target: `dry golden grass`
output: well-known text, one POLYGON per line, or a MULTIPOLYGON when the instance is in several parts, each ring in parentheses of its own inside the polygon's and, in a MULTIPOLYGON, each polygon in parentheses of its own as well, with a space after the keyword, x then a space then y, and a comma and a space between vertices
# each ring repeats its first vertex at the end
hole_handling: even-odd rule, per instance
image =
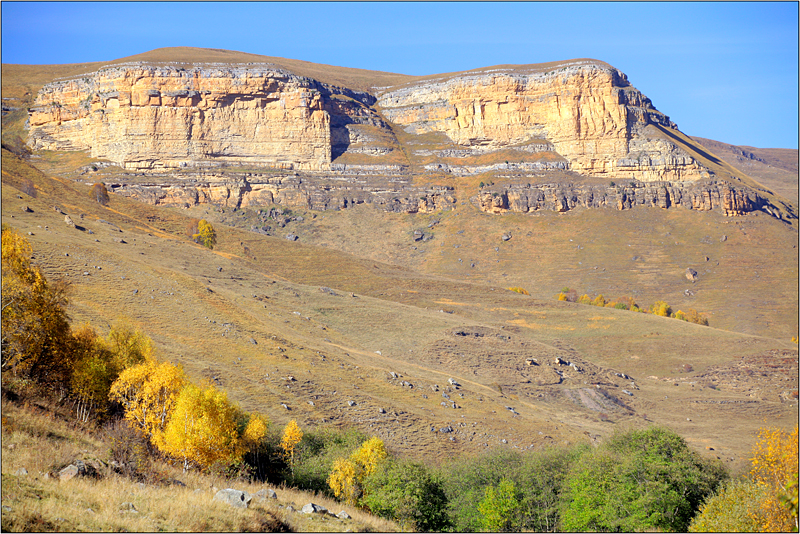
POLYGON ((126 531, 141 532, 164 531, 253 531, 365 531, 392 532, 398 530, 398 525, 322 496, 287 488, 274 488, 279 498, 267 501, 254 499, 248 509, 240 510, 212 500, 217 489, 231 487, 254 494, 268 485, 239 482, 182 470, 159 461, 153 461, 150 467, 166 480, 177 480, 185 485, 143 484, 116 474, 109 469, 103 470, 100 478, 77 478, 62 482, 53 476, 60 468, 78 459, 96 459, 108 462, 110 445, 99 438, 97 430, 84 430, 36 409, 3 400, 2 454, 2 526, 4 531, 126 531), (300 508, 310 502, 325 506, 332 514, 344 510, 352 517, 348 520, 300 513, 300 508), (19 473, 24 467, 28 474, 19 473), (298 511, 289 511, 289 505, 298 511))
POLYGON ((694 140, 711 150, 740 171, 754 178, 769 189, 795 203, 798 203, 798 153, 797 149, 758 148, 746 146, 736 146, 707 139, 693 137, 694 140))
MULTIPOLYGON (((703 387, 707 370, 731 361, 731 355, 754 356, 773 350, 797 350, 789 341, 797 320, 792 287, 794 249, 785 247, 787 227, 765 216, 733 221, 716 214, 640 208, 626 213, 607 210, 492 216, 460 203, 454 211, 423 215, 388 214, 370 206, 307 216, 285 228, 302 236, 298 243, 246 232, 252 213, 200 206, 189 210, 163 209, 113 196, 107 209, 88 198, 88 187, 55 180, 28 169, 41 195, 33 200, 3 182, 3 219, 31 237, 37 262, 49 276, 65 276, 75 283, 70 313, 76 322, 88 321, 102 330, 123 313, 155 339, 163 357, 182 364, 194 380, 212 379, 246 410, 262 412, 278 427, 295 418, 304 429, 318 425, 353 426, 383 439, 394 453, 430 461, 475 453, 497 446, 535 448, 550 442, 575 442, 606 433, 616 423, 644 425, 651 421, 669 425, 697 445, 710 438, 737 463, 748 446, 748 433, 766 416, 782 421, 796 417, 795 404, 778 400, 797 380, 760 387, 756 404, 715 404, 721 392, 703 387), (642 306, 662 298, 678 309, 688 305, 709 315, 711 329, 663 318, 557 302, 552 295, 565 286, 611 298, 631 293, 642 306), (635 376, 637 384, 649 376, 660 376, 627 400, 633 414, 611 413, 606 420, 564 395, 606 379, 610 368, 635 376), (523 361, 531 355, 550 358, 555 354, 599 366, 596 374, 549 385, 529 373, 523 361), (213 252, 190 242, 183 231, 189 217, 211 219, 220 238, 213 252), (430 388, 452 377, 463 384, 458 410, 445 409, 430 388), (683 270, 705 254, 715 261, 700 273, 694 298, 686 297, 683 270), (85 213, 85 233, 66 228, 53 203, 72 214, 85 213), (414 244, 413 231, 421 227, 436 234, 432 241, 414 244), (699 426, 679 414, 703 408, 705 422, 699 426), (483 338, 464 337, 454 333, 462 328, 482 328, 483 338), (430 429, 456 424, 456 441, 430 429), (695 384, 680 390, 662 377, 679 377, 695 384), (415 388, 401 387, 387 372, 398 372, 415 388), (770 315, 750 311, 740 316, 738 303, 753 311, 769 305, 770 315), (502 288, 524 286, 533 296, 518 295, 502 288), (512 403, 522 416, 512 418, 503 407, 512 403), (682 368, 688 361, 696 371, 687 375, 682 368), (507 243, 499 238, 506 230, 514 235, 507 243), (758 262, 763 256, 774 259, 770 267, 758 262), (756 281, 750 276, 755 265, 762 271, 756 281), (733 295, 725 289, 730 283, 741 289, 733 295), (21 214, 21 205, 29 205, 35 213, 21 214), (731 420, 731 405, 742 415, 731 420), (113 242, 115 236, 125 237, 126 245, 113 242), (122 234, 98 219, 114 223, 122 234)), ((23 173, 25 164, 4 157, 6 173, 23 173)), ((722 399, 748 400, 743 392, 729 392, 722 399)), ((618 392, 630 385, 619 381, 611 389, 618 392)), ((456 186, 477 188, 474 179, 456 186)))
MULTIPOLYGON (((547 438, 575 442, 609 427, 584 408, 564 402, 564 390, 583 387, 582 380, 545 388, 524 381, 524 361, 534 347, 546 355, 567 349, 600 366, 662 377, 675 375, 689 359, 698 373, 735 355, 793 348, 787 340, 797 333, 797 255, 795 230, 761 214, 738 219, 680 209, 584 210, 562 213, 486 215, 469 204, 481 180, 502 183, 500 176, 457 178, 415 173, 426 160, 412 151, 457 148, 441 133, 413 136, 394 128, 400 147, 387 161, 409 161, 417 183, 452 185, 459 202, 455 210, 430 214, 388 214, 370 206, 316 214, 299 210, 306 220, 286 227, 302 239, 293 243, 248 232, 254 213, 200 206, 187 210, 158 208, 115 197, 105 209, 90 199, 88 186, 74 182, 77 169, 91 161, 85 154, 42 153, 32 160, 44 173, 3 153, 3 221, 31 235, 37 261, 50 276, 63 276, 73 281, 72 317, 103 329, 123 313, 155 339, 164 357, 182 363, 194 380, 215 378, 243 408, 262 412, 279 425, 294 417, 304 425, 354 426, 381 435, 396 452, 420 458, 445 458, 498 445, 501 433, 517 447, 537 446, 547 438), (609 297, 632 295, 643 306, 662 298, 678 309, 690 307, 708 314, 712 329, 612 310, 595 312, 552 300, 563 286, 609 297), (446 411, 425 389, 453 375, 469 384, 459 411, 446 411), (513 336, 514 350, 500 351, 468 343, 452 332, 468 325, 513 336), (189 217, 206 218, 216 226, 220 244, 212 252, 189 242, 183 232, 189 217), (430 430, 461 419, 476 429, 455 441, 430 430), (524 419, 506 420, 499 416, 510 398, 531 410, 524 419), (431 242, 414 243, 413 232, 436 221, 431 242), (72 215, 86 231, 67 230, 54 204, 72 215), (398 387, 386 379, 389 370, 404 374, 416 389, 398 387), (22 178, 34 182, 40 197, 34 200, 19 191, 22 178), (397 407, 397 417, 378 419, 377 408, 397 407), (683 277, 687 265, 701 272, 694 285, 683 277), (501 289, 513 286, 525 287, 534 296, 515 295, 501 289), (282 380, 286 375, 298 376, 297 384, 282 380), (350 398, 359 401, 353 409, 343 405, 350 398), (22 215, 21 206, 29 205, 35 212, 22 215), (514 238, 506 243, 499 238, 508 231, 514 238), (336 296, 320 291, 321 286, 333 288, 336 296)), ((636 395, 635 417, 668 422, 691 439, 703 439, 708 425, 699 428, 675 417, 692 397, 662 403, 667 393, 660 382, 636 395)), ((401 83, 408 78, 295 62, 299 73, 350 86, 401 83)), ((231 52, 188 49, 163 49, 120 60, 254 62, 276 59, 231 52)), ((738 423, 744 436, 757 416, 791 417, 790 406, 779 404, 772 390, 738 423)), ((694 142, 681 136, 674 140, 734 178, 742 174, 694 142)), ((3 86, 45 79, 45 71, 20 74, 4 64, 3 86)), ((475 156, 474 165, 513 160, 513 150, 475 156)), ((81 177, 81 181, 113 180, 113 170, 81 177)), ((744 442, 734 433, 724 439, 737 452, 744 442)), ((711 411, 710 426, 726 421, 729 415, 711 411)), ((58 73, 77 72, 78 66, 66 66, 58 73)), ((556 64, 534 68, 563 68, 556 64)))

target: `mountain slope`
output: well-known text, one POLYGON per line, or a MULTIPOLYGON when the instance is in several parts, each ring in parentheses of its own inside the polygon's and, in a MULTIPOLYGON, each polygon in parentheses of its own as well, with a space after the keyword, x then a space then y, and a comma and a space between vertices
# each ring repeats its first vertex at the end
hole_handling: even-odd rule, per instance
POLYGON ((292 417, 305 425, 355 425, 384 439, 396 452, 421 458, 444 458, 497 446, 532 448, 556 441, 580 441, 604 434, 612 428, 608 421, 631 425, 654 422, 671 426, 699 447, 708 444, 739 462, 763 416, 779 422, 797 417, 790 393, 797 388, 797 351, 786 341, 724 331, 654 316, 586 306, 520 295, 495 285, 426 274, 318 246, 258 235, 217 223, 219 246, 211 251, 190 242, 182 232, 188 221, 185 211, 153 207, 113 195, 108 209, 90 200, 87 186, 48 178, 7 153, 3 155, 3 220, 26 234, 34 245, 35 260, 51 277, 64 276, 75 284, 70 312, 75 322, 87 321, 101 328, 125 314, 154 338, 164 356, 185 366, 192 378, 212 380, 247 410, 260 411, 281 424, 292 417), (38 198, 30 198, 11 185, 27 178, 35 184, 38 198), (53 205, 70 215, 83 230, 67 227, 53 205), (771 377, 747 376, 765 363, 772 366, 771 377), (557 364, 556 357, 581 369, 557 364), (525 364, 534 357, 540 365, 525 364))

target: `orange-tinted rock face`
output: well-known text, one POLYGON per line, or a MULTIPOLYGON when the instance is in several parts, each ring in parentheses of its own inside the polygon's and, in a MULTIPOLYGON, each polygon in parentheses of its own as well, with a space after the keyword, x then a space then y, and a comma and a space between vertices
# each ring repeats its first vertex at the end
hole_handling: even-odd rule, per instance
POLYGON ((225 163, 264 165, 281 168, 319 169, 331 162, 330 115, 323 109, 322 98, 315 82, 276 69, 203 66, 188 69, 134 65, 106 68, 89 75, 51 84, 42 89, 30 114, 30 144, 35 149, 60 150, 89 150, 92 157, 108 159, 127 169, 178 168, 188 166, 225 163))
POLYGON ((478 150, 489 150, 538 142, 544 139, 552 143, 556 152, 569 161, 571 170, 584 174, 620 179, 630 178, 645 181, 670 180, 695 180, 708 175, 703 168, 690 156, 665 139, 648 133, 645 129, 649 123, 675 128, 666 116, 656 110, 645 96, 630 86, 624 74, 610 67, 593 62, 577 62, 563 65, 551 71, 539 70, 524 71, 501 69, 492 72, 468 73, 446 78, 422 81, 398 88, 391 88, 380 94, 378 102, 384 115, 390 120, 404 126, 408 133, 444 132, 455 143, 478 150))

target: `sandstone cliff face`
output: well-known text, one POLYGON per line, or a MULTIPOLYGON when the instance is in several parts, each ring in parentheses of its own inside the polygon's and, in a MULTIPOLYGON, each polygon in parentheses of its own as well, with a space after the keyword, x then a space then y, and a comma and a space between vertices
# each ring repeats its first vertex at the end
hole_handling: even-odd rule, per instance
MULTIPOLYGON (((153 169, 226 164, 259 165, 281 168, 315 169, 326 168, 331 160, 331 112, 339 112, 343 118, 338 121, 346 124, 348 113, 355 116, 363 106, 357 99, 330 109, 330 87, 269 66, 242 68, 227 66, 198 66, 188 69, 169 66, 121 65, 102 69, 90 75, 47 85, 40 92, 30 114, 30 144, 35 149, 60 150, 89 150, 92 157, 108 159, 127 169, 153 169)), ((369 97, 345 91, 348 96, 369 97)))
POLYGON ((418 175, 438 181, 481 175, 507 181, 507 185, 481 192, 471 202, 485 211, 569 210, 578 206, 626 209, 639 205, 723 210, 728 216, 769 208, 753 190, 716 183, 715 176, 662 132, 677 127, 615 69, 597 60, 578 60, 550 65, 476 71, 421 80, 400 86, 374 89, 375 96, 325 84, 267 64, 202 64, 186 67, 178 65, 120 64, 44 86, 29 113, 29 144, 35 149, 88 151, 93 158, 105 159, 133 173, 115 175, 114 192, 154 204, 188 207, 202 202, 238 208, 274 204, 318 210, 337 209, 370 202, 387 210, 414 213, 445 209, 456 203, 456 186, 415 186, 418 175), (625 182, 627 186, 596 186, 564 184, 581 175, 625 182), (552 186, 520 184, 548 181, 550 177, 561 182, 552 186), (399 125, 406 134, 395 135, 399 125))
POLYGON ((598 62, 585 61, 566 64, 552 70, 532 70, 528 72, 506 69, 470 74, 462 74, 439 80, 428 80, 386 90, 377 96, 381 112, 390 120, 404 126, 408 133, 443 132, 457 144, 480 151, 537 143, 546 140, 553 144, 556 152, 568 160, 571 169, 579 173, 616 179, 661 180, 696 180, 709 175, 692 157, 669 142, 645 130, 650 123, 672 128, 677 128, 668 118, 653 107, 649 99, 630 86, 625 75, 613 68, 598 62))

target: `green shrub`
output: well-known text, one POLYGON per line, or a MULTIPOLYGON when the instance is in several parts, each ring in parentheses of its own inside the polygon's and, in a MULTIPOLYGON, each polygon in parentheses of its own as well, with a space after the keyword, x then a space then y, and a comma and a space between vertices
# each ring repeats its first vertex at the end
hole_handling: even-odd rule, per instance
POLYGON ((293 474, 288 476, 288 480, 294 485, 302 489, 320 492, 332 496, 327 480, 335 461, 340 458, 346 458, 356 451, 368 437, 357 429, 340 430, 333 428, 324 427, 305 432, 302 439, 295 449, 295 464, 293 474))
POLYGON ((511 532, 519 530, 520 517, 520 496, 513 482, 507 478, 503 478, 496 487, 492 484, 485 489, 485 495, 478 505, 478 510, 481 516, 482 530, 490 532, 511 532))
POLYGON ((707 499, 689 525, 689 532, 757 532, 761 531, 759 518, 761 501, 766 497, 767 487, 748 480, 736 480, 725 485, 707 499))
POLYGON ((650 530, 685 531, 704 498, 711 494, 727 476, 721 463, 705 460, 689 448, 683 438, 668 429, 653 427, 648 429, 615 434, 575 465, 567 480, 562 502, 561 529, 569 531, 643 531, 650 530))
POLYGON ((399 522, 402 528, 423 532, 440 531, 444 530, 451 525, 446 512, 447 500, 440 480, 423 464, 414 462, 400 461, 391 462, 382 469, 367 478, 365 485, 365 503, 374 514, 399 522))
POLYGON ((582 456, 590 450, 588 445, 583 444, 570 447, 551 447, 523 457, 522 464, 515 475, 518 489, 521 495, 520 510, 522 517, 521 529, 536 532, 553 532, 559 519, 560 499, 566 478, 573 466, 582 456))
POLYGON ((446 466, 442 471, 443 486, 448 502, 448 513, 454 529, 459 532, 476 532, 482 529, 483 521, 477 505, 485 496, 486 488, 490 486, 497 486, 504 477, 511 476, 521 466, 521 456, 517 453, 509 451, 494 451, 471 459, 463 459, 453 464, 446 466))

